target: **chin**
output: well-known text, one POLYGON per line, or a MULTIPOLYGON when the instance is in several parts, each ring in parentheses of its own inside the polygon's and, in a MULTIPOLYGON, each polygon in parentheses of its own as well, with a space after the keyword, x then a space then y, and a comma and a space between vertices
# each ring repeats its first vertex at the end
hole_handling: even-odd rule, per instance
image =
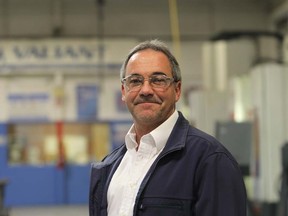
POLYGON ((158 114, 160 113, 152 112, 153 113, 149 112, 150 113, 146 112, 144 112, 140 114, 138 112, 137 119, 138 119, 143 122, 151 123, 154 122, 160 121, 161 117, 162 116, 158 114))

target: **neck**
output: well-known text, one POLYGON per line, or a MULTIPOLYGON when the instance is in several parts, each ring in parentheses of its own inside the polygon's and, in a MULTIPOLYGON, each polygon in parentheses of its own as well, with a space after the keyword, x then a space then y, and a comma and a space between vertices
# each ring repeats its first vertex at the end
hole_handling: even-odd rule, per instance
POLYGON ((144 125, 140 125, 135 123, 134 128, 136 136, 136 141, 138 145, 140 144, 140 140, 142 137, 143 136, 149 133, 155 129, 157 127, 151 127, 151 125, 148 127, 144 125))

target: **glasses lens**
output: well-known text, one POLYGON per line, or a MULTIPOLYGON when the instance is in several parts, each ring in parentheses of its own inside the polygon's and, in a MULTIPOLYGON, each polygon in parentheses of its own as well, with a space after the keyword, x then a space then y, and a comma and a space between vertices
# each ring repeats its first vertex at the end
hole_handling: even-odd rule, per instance
POLYGON ((166 77, 168 76, 162 75, 154 75, 150 77, 150 82, 153 87, 158 88, 164 88, 170 84, 170 78, 166 77))
MULTIPOLYGON (((173 78, 168 77, 165 75, 159 74, 161 75, 152 75, 152 76, 148 78, 149 82, 149 83, 153 88, 157 88, 157 90, 165 90, 165 88, 169 86, 174 80, 173 78)), ((122 81, 128 89, 130 91, 138 91, 142 86, 145 80, 143 76, 139 75, 130 75, 123 79, 122 81)))
POLYGON ((142 76, 136 75, 132 75, 130 76, 125 79, 124 78, 125 83, 129 90, 137 89, 137 88, 141 87, 144 81, 144 78, 142 76))

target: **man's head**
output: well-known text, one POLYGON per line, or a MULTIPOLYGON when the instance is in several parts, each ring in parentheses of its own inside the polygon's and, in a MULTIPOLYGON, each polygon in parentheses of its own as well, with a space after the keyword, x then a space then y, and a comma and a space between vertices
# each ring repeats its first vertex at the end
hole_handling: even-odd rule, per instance
POLYGON ((127 57, 122 65, 120 72, 120 79, 124 78, 126 74, 126 68, 127 64, 132 56, 136 53, 142 50, 148 49, 152 49, 152 50, 161 52, 166 55, 171 65, 171 66, 173 77, 175 80, 176 81, 181 81, 181 73, 179 65, 176 59, 167 46, 162 42, 156 39, 152 40, 143 42, 134 47, 129 53, 127 57))
POLYGON ((157 40, 153 40, 144 42, 135 47, 129 54, 127 58, 124 62, 121 70, 122 92, 122 99, 126 104, 133 117, 136 129, 138 127, 146 128, 147 132, 151 131, 164 122, 175 110, 175 103, 179 100, 181 93, 181 77, 179 65, 174 57, 164 43, 157 40))

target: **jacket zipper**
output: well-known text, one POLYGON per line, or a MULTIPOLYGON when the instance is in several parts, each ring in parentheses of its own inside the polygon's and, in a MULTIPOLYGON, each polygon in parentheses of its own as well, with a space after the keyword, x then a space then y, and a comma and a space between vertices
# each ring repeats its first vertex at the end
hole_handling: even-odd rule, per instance
MULTIPOLYGON (((136 198, 134 208, 133 215, 136 215, 137 207, 139 203, 139 200, 143 191, 146 186, 147 183, 150 178, 151 175, 156 168, 159 161, 166 156, 173 152, 175 152, 182 149, 182 147, 178 147, 164 153, 158 158, 156 160, 152 165, 142 182, 142 184, 140 186, 139 191, 136 198)), ((140 209, 144 207, 142 203, 139 208, 140 209)))
POLYGON ((182 206, 176 205, 167 205, 155 204, 151 204, 147 205, 141 204, 139 208, 139 210, 143 210, 147 207, 150 206, 148 207, 155 208, 159 208, 159 207, 161 208, 166 207, 164 208, 178 209, 182 209, 182 206))

